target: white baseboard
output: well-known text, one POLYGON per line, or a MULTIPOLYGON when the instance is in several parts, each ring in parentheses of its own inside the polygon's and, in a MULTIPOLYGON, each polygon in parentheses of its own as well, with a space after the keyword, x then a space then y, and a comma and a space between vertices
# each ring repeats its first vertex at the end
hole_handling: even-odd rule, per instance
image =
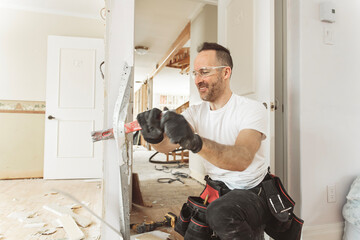
POLYGON ((339 222, 341 223, 328 224, 324 225, 308 226, 304 226, 302 234, 302 240, 341 240, 343 235, 344 226, 344 222, 339 222))

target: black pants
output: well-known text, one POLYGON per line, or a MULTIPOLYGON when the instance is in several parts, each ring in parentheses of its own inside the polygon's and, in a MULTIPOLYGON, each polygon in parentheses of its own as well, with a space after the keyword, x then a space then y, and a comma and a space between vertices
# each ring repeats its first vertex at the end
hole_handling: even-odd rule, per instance
POLYGON ((270 220, 272 216, 265 201, 265 195, 261 185, 250 190, 244 190, 236 189, 229 192, 223 196, 209 204, 206 214, 206 219, 210 227, 221 240, 254 240, 263 239, 263 232, 266 222, 270 220))

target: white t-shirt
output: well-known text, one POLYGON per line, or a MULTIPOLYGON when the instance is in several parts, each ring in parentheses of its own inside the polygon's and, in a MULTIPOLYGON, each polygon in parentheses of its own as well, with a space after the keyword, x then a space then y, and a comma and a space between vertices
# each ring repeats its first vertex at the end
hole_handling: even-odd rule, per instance
MULTIPOLYGON (((264 106, 259 102, 234 94, 233 93, 228 102, 220 109, 214 110, 210 110, 209 102, 202 102, 201 104, 191 106, 182 114, 185 118, 194 129, 196 133, 203 137, 225 145, 234 145, 239 132, 244 129, 253 129, 263 133, 265 139, 267 132, 267 112, 264 106)), ((249 167, 243 171, 231 171, 220 168, 212 164, 202 157, 206 173, 214 180, 219 180, 225 183, 231 189, 249 189, 258 185, 263 179, 267 173, 268 164, 265 158, 265 148, 263 143, 259 149, 249 167)))

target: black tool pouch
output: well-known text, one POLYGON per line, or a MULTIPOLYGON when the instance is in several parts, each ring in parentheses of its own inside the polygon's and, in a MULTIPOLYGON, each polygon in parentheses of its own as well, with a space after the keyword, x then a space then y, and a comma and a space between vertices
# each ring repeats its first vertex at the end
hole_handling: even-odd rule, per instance
POLYGON ((190 222, 191 218, 192 210, 188 205, 187 203, 184 203, 180 212, 180 214, 176 221, 175 225, 174 230, 183 236, 184 236, 190 222))
POLYGON ((286 191, 280 179, 276 176, 270 175, 270 179, 263 181, 261 184, 266 196, 267 204, 271 212, 275 219, 275 221, 271 221, 268 223, 266 225, 265 231, 268 235, 276 240, 300 240, 302 227, 304 221, 296 216, 293 212, 295 204, 294 200, 292 199, 286 191))
MULTIPOLYGON (((207 226, 208 229, 208 227, 206 223, 206 212, 207 206, 203 204, 204 200, 199 197, 189 196, 188 199, 187 203, 184 204, 181 210, 180 215, 177 219, 174 230, 176 231, 183 236, 185 236, 190 224, 190 226, 195 224, 196 225, 192 227, 193 231, 193 232, 202 229, 196 226, 207 226)), ((206 227, 202 227, 205 228, 206 230, 206 227)))
POLYGON ((205 240, 212 239, 212 235, 213 233, 206 222, 206 213, 207 205, 204 204, 204 200, 199 197, 189 196, 187 203, 184 204, 180 213, 180 217, 177 220, 175 226, 175 231, 184 236, 184 240, 205 240))
POLYGON ((215 181, 205 175, 206 186, 202 193, 201 193, 200 197, 189 196, 187 202, 183 206, 180 215, 177 219, 174 230, 183 236, 185 240, 201 240, 218 239, 210 228, 206 222, 206 214, 207 204, 217 199, 221 196, 225 194, 230 191, 224 183, 220 181, 215 181))
POLYGON ((287 224, 280 224, 275 222, 270 224, 266 226, 265 231, 269 236, 276 240, 300 240, 301 238, 301 234, 302 228, 304 221, 296 216, 295 214, 291 214, 291 218, 287 224), (286 229, 285 231, 283 230, 286 229))
POLYGON ((272 178, 271 179, 263 181, 261 184, 266 196, 266 198, 267 204, 272 214, 278 221, 283 222, 288 222, 289 220, 290 213, 294 212, 293 211, 294 204, 293 203, 292 205, 290 201, 285 201, 281 195, 280 197, 280 193, 275 184, 275 180, 276 179, 272 178))
POLYGON ((205 177, 206 185, 205 189, 203 191, 200 195, 201 198, 205 200, 206 198, 207 197, 208 197, 207 202, 210 203, 215 200, 222 196, 231 190, 222 182, 220 181, 212 180, 207 174, 205 177))
POLYGON ((212 232, 208 225, 207 226, 206 222, 201 219, 199 212, 195 212, 191 219, 185 234, 184 236, 184 240, 206 240, 211 239, 212 232))

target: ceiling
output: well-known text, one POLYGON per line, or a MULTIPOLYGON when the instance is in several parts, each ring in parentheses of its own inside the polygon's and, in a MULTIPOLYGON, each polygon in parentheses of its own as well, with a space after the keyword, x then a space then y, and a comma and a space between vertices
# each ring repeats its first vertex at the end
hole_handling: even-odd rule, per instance
MULTIPOLYGON (((145 55, 139 55, 135 54, 135 82, 139 83, 146 80, 148 76, 155 67, 157 62, 164 56, 187 23, 193 19, 201 10, 205 4, 217 4, 217 0, 135 0, 135 46, 140 45, 148 47, 150 51, 145 55)), ((105 5, 105 0, 0 0, 0 7, 8 7, 18 9, 56 14, 90 18, 96 19, 100 19, 100 11, 105 5)))
POLYGON ((0 0, 0 7, 5 7, 24 10, 49 13, 89 18, 100 19, 100 9, 105 6, 105 0, 0 0))

